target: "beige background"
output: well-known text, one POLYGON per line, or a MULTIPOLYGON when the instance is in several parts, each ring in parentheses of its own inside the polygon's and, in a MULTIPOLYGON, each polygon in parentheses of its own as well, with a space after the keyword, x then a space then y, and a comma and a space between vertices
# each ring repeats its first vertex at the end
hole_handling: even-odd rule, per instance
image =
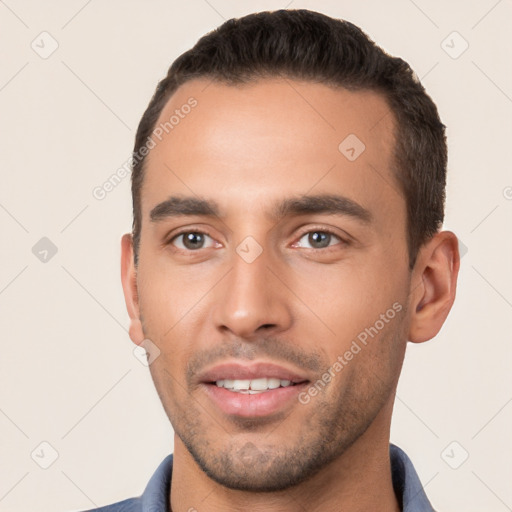
POLYGON ((106 181, 129 157, 138 121, 158 82, 176 56, 192 46, 200 36, 229 18, 264 9, 308 7, 358 24, 385 49, 409 61, 437 103, 448 130, 450 153, 446 228, 455 230, 468 252, 463 256, 457 302, 442 332, 434 341, 409 348, 398 393, 391 440, 408 451, 434 505, 440 511, 512 511, 511 463, 512 395, 510 372, 512 349, 512 172, 512 69, 510 65, 512 4, 510 0, 453 1, 260 1, 210 0, 174 1, 0 0, 0 106, 1 110, 0 275, 1 356, 0 361, 0 512, 54 512, 84 509, 140 494, 158 463, 172 450, 172 431, 154 390, 147 368, 134 356, 119 278, 119 238, 131 225, 131 203, 128 177, 102 200, 94 199, 92 190, 106 181), (31 250, 42 237, 48 237, 59 251, 42 262, 31 250), (51 56, 44 55, 56 40, 58 47, 51 56), (51 462, 54 449, 58 457, 46 470, 39 466, 51 462), (469 48, 454 59, 468 41, 469 48))

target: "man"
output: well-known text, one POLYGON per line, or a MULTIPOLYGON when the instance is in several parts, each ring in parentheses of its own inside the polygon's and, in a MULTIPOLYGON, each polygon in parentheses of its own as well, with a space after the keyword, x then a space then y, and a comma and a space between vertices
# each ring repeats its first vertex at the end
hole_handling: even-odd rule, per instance
POLYGON ((141 497, 98 509, 102 511, 370 511, 433 511, 407 454, 388 442, 394 396, 407 342, 421 343, 437 335, 453 304, 459 263, 457 237, 443 230, 447 143, 436 107, 404 60, 388 56, 354 25, 306 10, 257 13, 224 23, 176 60, 157 89, 139 125, 134 152, 132 183, 134 230, 122 238, 122 278, 133 342, 147 348, 152 378, 175 433, 174 452, 163 461, 141 497))

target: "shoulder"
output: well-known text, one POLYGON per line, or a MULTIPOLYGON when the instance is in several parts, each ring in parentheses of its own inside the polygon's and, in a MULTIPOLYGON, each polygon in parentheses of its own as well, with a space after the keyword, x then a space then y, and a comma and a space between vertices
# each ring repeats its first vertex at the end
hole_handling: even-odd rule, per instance
POLYGON ((115 503, 105 506, 88 510, 83 512, 142 512, 141 498, 137 497, 128 499, 115 503))

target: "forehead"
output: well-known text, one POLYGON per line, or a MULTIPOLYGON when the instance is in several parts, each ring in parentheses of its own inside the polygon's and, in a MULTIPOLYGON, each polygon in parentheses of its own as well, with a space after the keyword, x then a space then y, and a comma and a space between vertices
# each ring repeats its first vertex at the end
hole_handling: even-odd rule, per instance
POLYGON ((201 79, 188 82, 179 88, 166 104, 155 126, 157 137, 153 136, 155 146, 148 155, 142 194, 143 216, 154 205, 172 195, 213 197, 222 208, 245 210, 263 208, 265 202, 288 196, 315 193, 338 192, 371 208, 388 208, 393 203, 403 210, 403 201, 393 172, 394 116, 382 95, 371 91, 354 92, 321 84, 283 79, 268 79, 236 86, 201 79))

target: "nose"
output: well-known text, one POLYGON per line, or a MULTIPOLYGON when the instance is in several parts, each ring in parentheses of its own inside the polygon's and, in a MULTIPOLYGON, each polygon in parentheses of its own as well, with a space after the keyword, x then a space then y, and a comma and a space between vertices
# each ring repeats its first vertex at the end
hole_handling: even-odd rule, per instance
POLYGON ((231 270, 222 281, 222 286, 218 289, 213 317, 217 329, 245 339, 249 339, 264 333, 268 335, 275 334, 289 329, 292 323, 292 315, 286 289, 282 282, 274 274, 278 274, 264 250, 254 261, 248 262, 236 253, 233 254, 231 270))

